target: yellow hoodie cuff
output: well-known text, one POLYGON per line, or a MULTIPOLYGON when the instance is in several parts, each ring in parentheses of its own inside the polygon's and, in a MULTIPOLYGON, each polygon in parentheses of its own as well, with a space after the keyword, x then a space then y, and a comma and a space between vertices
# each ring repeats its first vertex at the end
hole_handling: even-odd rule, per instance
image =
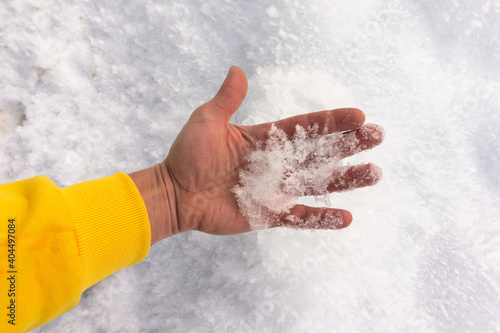
POLYGON ((147 256, 151 242, 151 235, 149 219, 145 204, 135 184, 126 173, 118 173, 111 176, 81 183, 62 189, 63 194, 67 201, 71 217, 74 223, 76 240, 84 272, 83 282, 84 290, 110 275, 124 268, 139 262, 147 256))

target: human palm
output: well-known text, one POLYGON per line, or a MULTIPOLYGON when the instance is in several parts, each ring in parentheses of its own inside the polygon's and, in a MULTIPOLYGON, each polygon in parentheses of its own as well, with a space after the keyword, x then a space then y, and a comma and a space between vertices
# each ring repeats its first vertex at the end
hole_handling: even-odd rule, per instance
MULTIPOLYGON (((242 69, 233 66, 220 90, 213 99, 196 109, 174 142, 165 161, 161 165, 171 179, 172 191, 171 195, 175 197, 175 214, 178 231, 198 230, 213 234, 223 235, 240 233, 250 231, 250 225, 240 211, 232 189, 239 183, 239 172, 246 164, 246 156, 257 147, 257 141, 265 141, 272 123, 249 126, 236 126, 229 123, 231 117, 241 104, 247 92, 247 81, 242 69)), ((354 131, 359 138, 357 147, 337 147, 339 152, 345 157, 359 151, 373 147, 382 141, 382 129, 374 125, 370 125, 370 131, 359 130, 364 121, 364 114, 356 109, 339 109, 306 114, 286 119, 273 123, 291 137, 294 133, 297 123, 305 128, 316 124, 327 127, 329 133, 336 132, 354 131)), ((348 187, 359 187, 375 184, 378 180, 371 171, 376 167, 371 164, 350 167, 341 174, 332 175, 328 188, 329 192, 343 190, 348 187)), ((336 214, 342 222, 335 227, 347 227, 353 218, 349 212, 341 209, 319 208, 297 205, 289 213, 275 216, 272 226, 288 225, 292 224, 289 216, 294 215, 302 219, 312 214, 323 215, 330 213, 336 214)), ((325 227, 318 225, 312 227, 325 227)))
POLYGON ((204 105, 195 111, 176 139, 172 146, 165 162, 173 182, 177 206, 177 212, 179 227, 179 231, 198 230, 214 234, 234 234, 249 231, 249 226, 239 211, 235 197, 231 190, 238 182, 239 169, 245 164, 245 156, 253 147, 255 140, 248 136, 244 129, 233 125, 225 125, 210 118, 210 113, 215 111, 208 105, 204 105))

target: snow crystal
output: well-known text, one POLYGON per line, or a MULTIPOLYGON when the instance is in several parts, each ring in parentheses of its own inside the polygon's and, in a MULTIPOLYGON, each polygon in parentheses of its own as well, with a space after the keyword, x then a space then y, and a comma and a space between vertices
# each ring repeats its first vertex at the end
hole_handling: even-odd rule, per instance
POLYGON ((313 229, 335 229, 340 227, 343 225, 343 221, 342 216, 340 212, 328 212, 322 216, 323 215, 318 214, 312 214, 308 215, 305 219, 301 219, 294 215, 288 215, 285 219, 287 222, 287 226, 291 227, 313 229))
POLYGON ((291 214, 291 210, 297 203, 298 198, 305 195, 323 196, 323 201, 328 204, 329 189, 340 190, 348 190, 378 181, 381 177, 381 170, 373 165, 355 167, 356 176, 349 175, 353 168, 347 166, 342 166, 341 159, 354 154, 369 147, 370 138, 382 139, 380 127, 375 125, 366 125, 358 130, 346 133, 328 133, 327 127, 320 133, 318 123, 306 129, 297 124, 293 135, 290 139, 285 132, 273 124, 268 133, 268 139, 264 142, 259 142, 257 149, 247 156, 248 165, 240 171, 240 184, 233 188, 242 214, 246 217, 253 230, 263 229, 282 224, 278 219, 283 216, 289 226, 313 228, 323 228, 328 227, 334 229, 342 225, 342 217, 338 214, 311 215, 303 219, 291 214))

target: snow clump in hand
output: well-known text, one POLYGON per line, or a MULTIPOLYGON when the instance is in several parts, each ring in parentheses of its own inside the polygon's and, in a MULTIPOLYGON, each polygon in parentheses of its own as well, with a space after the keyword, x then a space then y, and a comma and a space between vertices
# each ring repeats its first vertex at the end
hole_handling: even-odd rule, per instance
MULTIPOLYGON (((264 229, 279 224, 279 218, 284 216, 290 226, 301 227, 310 227, 314 225, 328 225, 331 229, 339 226, 343 223, 340 214, 327 213, 322 216, 308 216, 305 220, 290 214, 291 209, 297 204, 297 200, 300 196, 309 195, 324 196, 328 198, 328 186, 332 180, 332 174, 340 175, 347 170, 341 166, 341 158, 364 149, 354 132, 327 134, 327 129, 320 133, 317 124, 306 129, 297 124, 293 137, 289 138, 286 133, 273 124, 268 133, 268 139, 264 142, 259 142, 256 150, 247 155, 247 165, 240 170, 240 184, 233 188, 242 215, 246 217, 252 230, 264 229)), ((364 137, 374 131, 369 128, 358 131, 364 137)), ((371 174, 366 176, 380 178, 381 174, 371 174)), ((372 168, 375 173, 381 172, 378 168, 372 168)), ((345 188, 357 187, 354 183, 345 188)))

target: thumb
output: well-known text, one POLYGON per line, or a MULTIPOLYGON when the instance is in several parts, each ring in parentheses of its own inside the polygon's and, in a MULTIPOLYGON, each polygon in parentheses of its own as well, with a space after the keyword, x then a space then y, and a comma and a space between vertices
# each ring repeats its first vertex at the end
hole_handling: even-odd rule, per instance
POLYGON ((229 123, 230 118, 241 105, 246 95, 248 87, 248 84, 246 76, 242 69, 236 66, 232 66, 229 71, 225 80, 216 95, 208 102, 215 107, 218 117, 222 118, 229 123))

